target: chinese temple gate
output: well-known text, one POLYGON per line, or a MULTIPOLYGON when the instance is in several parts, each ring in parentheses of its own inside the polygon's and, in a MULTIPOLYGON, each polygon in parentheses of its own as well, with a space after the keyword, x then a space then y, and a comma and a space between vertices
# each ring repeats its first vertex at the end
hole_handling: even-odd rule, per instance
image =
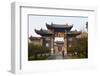
POLYGON ((81 33, 77 31, 71 31, 71 30, 73 26, 73 25, 64 24, 66 25, 57 24, 52 24, 54 23, 48 24, 46 22, 46 26, 48 30, 41 29, 39 30, 35 29, 35 32, 41 36, 42 38, 43 46, 45 46, 51 49, 51 55, 56 55, 54 54, 58 55, 56 54, 63 54, 61 55, 66 56, 67 54, 67 49, 68 41, 68 37, 75 37, 81 33), (63 38, 63 41, 55 41, 55 39, 56 37, 61 38, 63 38))

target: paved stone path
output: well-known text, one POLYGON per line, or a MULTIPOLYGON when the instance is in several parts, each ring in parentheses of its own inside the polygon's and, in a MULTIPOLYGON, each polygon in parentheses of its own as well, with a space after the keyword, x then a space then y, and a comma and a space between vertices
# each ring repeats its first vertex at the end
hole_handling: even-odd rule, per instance
POLYGON ((48 60, 53 60, 66 59, 72 59, 72 57, 68 56, 63 57, 62 55, 52 55, 48 57, 48 60))
POLYGON ((47 58, 50 60, 54 60, 52 59, 57 60, 55 59, 59 60, 57 59, 63 59, 63 56, 61 55, 51 55, 51 56, 47 58))

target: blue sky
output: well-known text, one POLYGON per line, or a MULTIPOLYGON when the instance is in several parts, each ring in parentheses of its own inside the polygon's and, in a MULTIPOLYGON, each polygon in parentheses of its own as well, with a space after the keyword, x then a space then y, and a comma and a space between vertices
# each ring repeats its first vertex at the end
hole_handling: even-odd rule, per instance
POLYGON ((33 35, 31 36, 41 37, 35 33, 34 30, 34 29, 38 29, 38 30, 42 28, 43 29, 47 29, 45 24, 47 23, 50 24, 52 23, 57 24, 69 24, 69 25, 73 24, 73 26, 72 30, 76 30, 75 29, 79 31, 82 30, 82 31, 86 31, 86 27, 85 29, 86 25, 87 20, 88 22, 88 17, 82 17, 76 16, 78 17, 66 16, 44 16, 40 15, 42 16, 36 15, 30 15, 29 18, 29 36, 33 35))

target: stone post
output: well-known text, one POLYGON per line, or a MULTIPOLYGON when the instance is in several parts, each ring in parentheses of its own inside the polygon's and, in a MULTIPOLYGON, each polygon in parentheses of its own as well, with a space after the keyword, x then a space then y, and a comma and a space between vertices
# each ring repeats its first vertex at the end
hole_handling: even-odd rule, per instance
POLYGON ((51 39, 51 55, 54 55, 54 39, 52 34, 51 39))
POLYGON ((42 46, 45 47, 45 37, 42 37, 42 46))
POLYGON ((67 32, 65 30, 64 41, 64 56, 67 56, 67 32))

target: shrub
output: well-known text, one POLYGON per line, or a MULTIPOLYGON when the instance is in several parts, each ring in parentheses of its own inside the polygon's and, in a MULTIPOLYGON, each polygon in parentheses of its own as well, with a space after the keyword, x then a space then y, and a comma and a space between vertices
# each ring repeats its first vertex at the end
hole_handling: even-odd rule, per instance
POLYGON ((87 58, 88 56, 88 45, 87 38, 81 38, 77 40, 76 47, 68 47, 67 51, 68 49, 68 53, 70 53, 74 56, 78 57, 79 58, 87 58), (78 54, 75 54, 76 53, 78 54))
POLYGON ((47 54, 49 55, 50 54, 50 50, 46 47, 44 47, 32 44, 33 43, 29 43, 28 46, 28 59, 30 60, 34 59, 32 60, 39 60, 44 59, 48 57, 47 54), (44 56, 41 55, 45 54, 44 55, 44 56))

